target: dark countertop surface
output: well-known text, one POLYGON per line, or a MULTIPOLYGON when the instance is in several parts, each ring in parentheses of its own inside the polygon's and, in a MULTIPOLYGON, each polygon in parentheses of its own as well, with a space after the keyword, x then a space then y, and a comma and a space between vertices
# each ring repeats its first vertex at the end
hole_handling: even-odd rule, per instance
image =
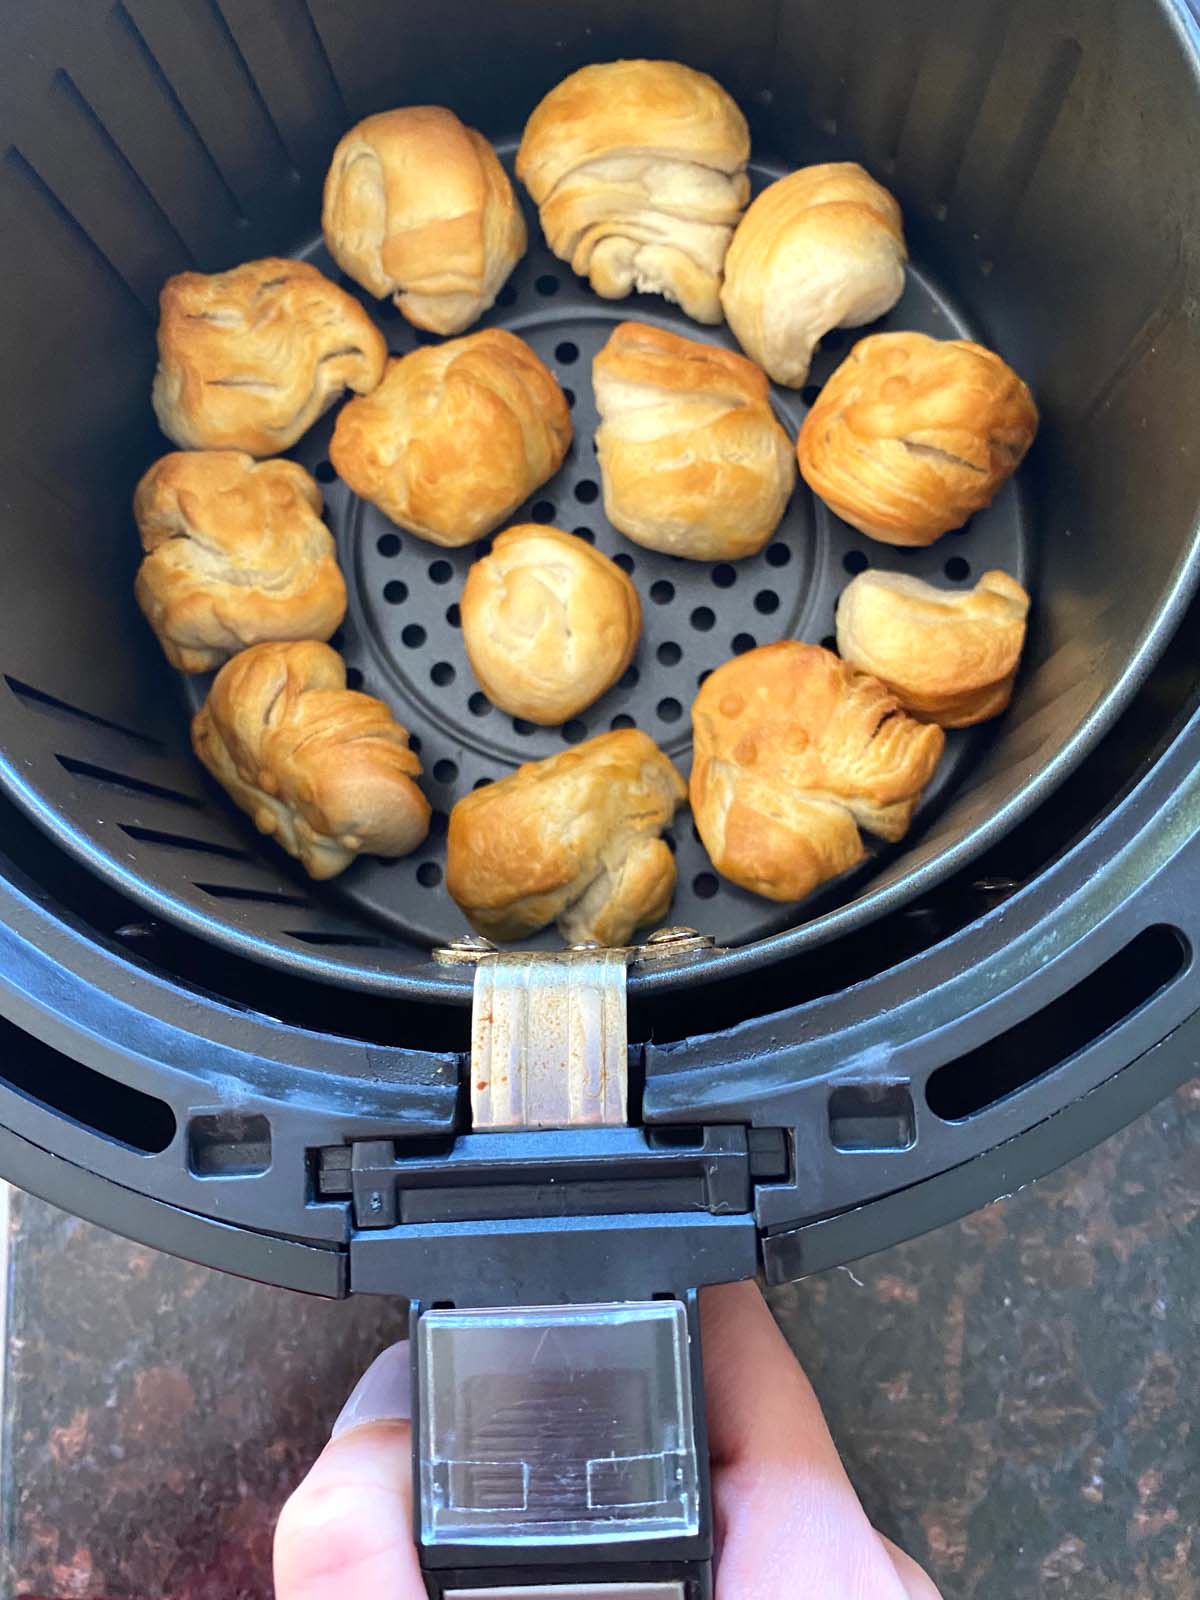
MULTIPOLYGON (((1198 1600, 1200 1591, 1200 1081, 1062 1172, 933 1235, 771 1295, 774 1310, 816 1385, 855 1482, 876 1524, 926 1564, 949 1600, 1198 1600)), ((377 1350, 404 1332, 404 1308, 369 1299, 327 1304, 235 1280, 157 1255, 14 1192, 10 1202, 9 1329, 1 1467, 0 1600, 24 1596, 229 1600, 270 1595, 270 1534, 279 1505, 317 1451, 352 1382, 377 1350)))

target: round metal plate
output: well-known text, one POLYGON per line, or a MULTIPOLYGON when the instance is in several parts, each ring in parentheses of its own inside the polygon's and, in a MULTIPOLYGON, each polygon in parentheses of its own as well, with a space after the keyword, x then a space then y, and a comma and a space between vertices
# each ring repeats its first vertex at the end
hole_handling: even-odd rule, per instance
MULTIPOLYGON (((329 888, 346 912, 358 911, 418 943, 441 944, 463 931, 465 921, 444 887, 445 837, 450 807, 472 789, 610 728, 637 725, 653 737, 686 774, 690 767, 690 708, 700 681, 730 656, 785 637, 832 645, 835 604, 849 577, 868 566, 906 571, 951 589, 968 586, 985 570, 997 567, 1027 581, 1026 535, 1020 500, 1012 483, 968 527, 925 550, 900 550, 874 542, 839 521, 800 481, 772 542, 756 556, 736 563, 697 563, 643 549, 620 536, 605 519, 593 441, 597 423, 590 364, 619 321, 641 319, 694 339, 738 348, 728 329, 699 326, 658 296, 604 302, 548 251, 530 214, 530 248, 481 326, 503 326, 528 341, 561 383, 571 405, 575 439, 562 468, 510 520, 549 522, 586 539, 627 569, 642 596, 644 630, 633 664, 611 692, 561 728, 540 728, 492 708, 473 677, 463 646, 458 604, 469 565, 487 551, 490 541, 447 551, 398 528, 339 481, 327 457, 334 418, 328 415, 291 451, 320 481, 349 589, 349 611, 335 643, 347 661, 350 684, 382 697, 409 732, 425 766, 423 786, 436 810, 427 844, 404 860, 361 859, 329 888)), ((680 874, 670 920, 705 929, 727 945, 745 944, 857 895, 885 853, 873 847, 866 863, 802 906, 781 906, 739 890, 716 876, 685 809, 668 835, 680 874)), ((903 299, 874 329, 837 332, 823 342, 805 390, 772 389, 776 414, 793 440, 818 390, 856 338, 876 329, 914 329, 941 337, 972 336, 968 322, 920 269, 910 269, 903 299)), ((988 734, 986 729, 954 732, 913 828, 943 804, 988 734)), ((387 332, 391 352, 400 355, 435 337, 418 333, 391 307, 360 297, 387 332)), ((353 291, 318 243, 306 255, 353 291)), ((208 679, 190 679, 184 689, 193 710, 206 692, 208 679)), ((558 943, 552 929, 532 943, 558 943)), ((779 175, 759 169, 756 186, 779 175)))

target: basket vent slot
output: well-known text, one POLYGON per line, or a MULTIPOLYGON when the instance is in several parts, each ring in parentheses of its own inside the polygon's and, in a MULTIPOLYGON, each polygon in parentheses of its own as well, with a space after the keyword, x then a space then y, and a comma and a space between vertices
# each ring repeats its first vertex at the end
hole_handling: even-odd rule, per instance
POLYGON ((256 858, 245 850, 166 831, 131 823, 121 823, 119 828, 130 837, 138 841, 176 849, 187 850, 240 862, 254 862, 256 858))
POLYGON ((188 1123, 188 1167, 195 1176, 210 1178, 253 1176, 268 1171, 271 1165, 271 1130, 269 1120, 260 1113, 224 1113, 195 1116, 188 1123))
POLYGON ((926 1087, 929 1108, 945 1121, 958 1121, 979 1113, 1066 1063, 1133 1016, 1180 976, 1191 960, 1190 947, 1178 929, 1158 924, 1143 931, 1070 990, 1012 1028, 934 1071, 926 1087))
POLYGON ((170 1106, 157 1098, 57 1052, 34 1035, 28 1034, 6 1019, 0 1017, 0 1082, 33 1102, 131 1150, 147 1154, 159 1154, 169 1147, 176 1134, 176 1118, 170 1106))
POLYGON ((198 810, 207 809, 206 802, 200 797, 185 794, 175 789, 76 758, 59 754, 54 758, 70 774, 81 777, 134 794, 157 798, 198 810))
POLYGON ((79 720, 121 735, 148 749, 161 750, 164 746, 161 740, 64 701, 44 691, 38 689, 6 673, 5 681, 14 694, 32 709, 79 720))
POLYGON ((284 906, 308 909, 312 903, 305 897, 278 891, 196 881, 194 886, 204 893, 221 900, 284 906))

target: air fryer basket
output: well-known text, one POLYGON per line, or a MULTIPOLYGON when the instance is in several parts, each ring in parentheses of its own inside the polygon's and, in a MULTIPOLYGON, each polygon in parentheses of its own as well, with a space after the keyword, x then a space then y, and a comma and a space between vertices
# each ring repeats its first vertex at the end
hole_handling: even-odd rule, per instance
MULTIPOLYGON (((934 3, 721 7, 449 4, 428 27, 387 6, 316 0, 205 0, 182 8, 159 0, 22 5, 10 23, 9 138, 1 191, 10 253, 4 273, 7 570, 0 633, 0 778, 11 795, 80 860, 144 904, 255 959, 362 987, 431 995, 463 983, 431 973, 427 949, 463 927, 441 884, 445 817, 458 794, 528 758, 633 718, 686 764, 688 707, 700 676, 731 653, 780 636, 827 637, 839 587, 867 561, 959 584, 998 564, 1028 581, 1036 603, 1014 708, 993 728, 958 735, 908 844, 800 909, 771 907, 716 880, 684 814, 674 832, 681 879, 674 914, 743 949, 710 965, 796 953, 894 908, 971 859, 1039 804, 1109 728, 1169 638, 1196 576, 1200 456, 1189 444, 1200 374, 1196 228, 1196 83, 1172 5, 934 3), (463 656, 455 601, 472 552, 441 552, 393 529, 331 478, 328 417, 295 450, 324 483, 353 602, 341 643, 356 680, 386 698, 418 738, 437 817, 429 845, 401 864, 360 863, 332 888, 315 889, 207 784, 188 751, 186 698, 133 607, 132 484, 163 446, 148 408, 157 291, 168 273, 292 249, 329 265, 312 237, 327 154, 348 121, 389 104, 438 99, 505 145, 541 94, 577 63, 631 53, 673 55, 716 73, 751 116, 759 181, 802 161, 856 156, 895 190, 904 208, 915 270, 887 326, 968 333, 997 347, 1031 383, 1043 409, 1043 433, 1019 481, 967 529, 920 553, 894 552, 861 539, 800 490, 774 544, 736 568, 682 563, 628 546, 599 515, 588 362, 618 318, 639 315, 703 337, 657 299, 601 303, 536 241, 489 319, 526 335, 573 393, 577 439, 564 470, 533 499, 528 515, 580 529, 635 567, 648 623, 635 665, 612 693, 564 730, 531 729, 486 707, 463 656)), ((776 392, 777 407, 794 433, 812 394, 776 392)), ((396 352, 413 346, 409 325, 373 305, 396 352)), ((812 375, 818 387, 848 341, 830 339, 812 375)))

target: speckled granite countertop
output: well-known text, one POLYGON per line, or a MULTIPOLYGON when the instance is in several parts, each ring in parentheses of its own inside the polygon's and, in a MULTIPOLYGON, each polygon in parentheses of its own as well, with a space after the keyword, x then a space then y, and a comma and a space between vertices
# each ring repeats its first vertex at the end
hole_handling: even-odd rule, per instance
MULTIPOLYGON (((1199 1600, 1200 1580, 1200 1081, 1059 1174, 935 1235, 772 1295, 775 1312, 815 1382, 854 1479, 877 1525, 926 1563, 948 1600, 1199 1600)), ((278 1506, 318 1449, 347 1389, 376 1350, 404 1332, 403 1308, 367 1299, 327 1305, 174 1262, 14 1193, 10 1218, 9 1352, 5 1386, 0 1600, 22 1596, 232 1600, 269 1595, 271 1529, 278 1506)))

